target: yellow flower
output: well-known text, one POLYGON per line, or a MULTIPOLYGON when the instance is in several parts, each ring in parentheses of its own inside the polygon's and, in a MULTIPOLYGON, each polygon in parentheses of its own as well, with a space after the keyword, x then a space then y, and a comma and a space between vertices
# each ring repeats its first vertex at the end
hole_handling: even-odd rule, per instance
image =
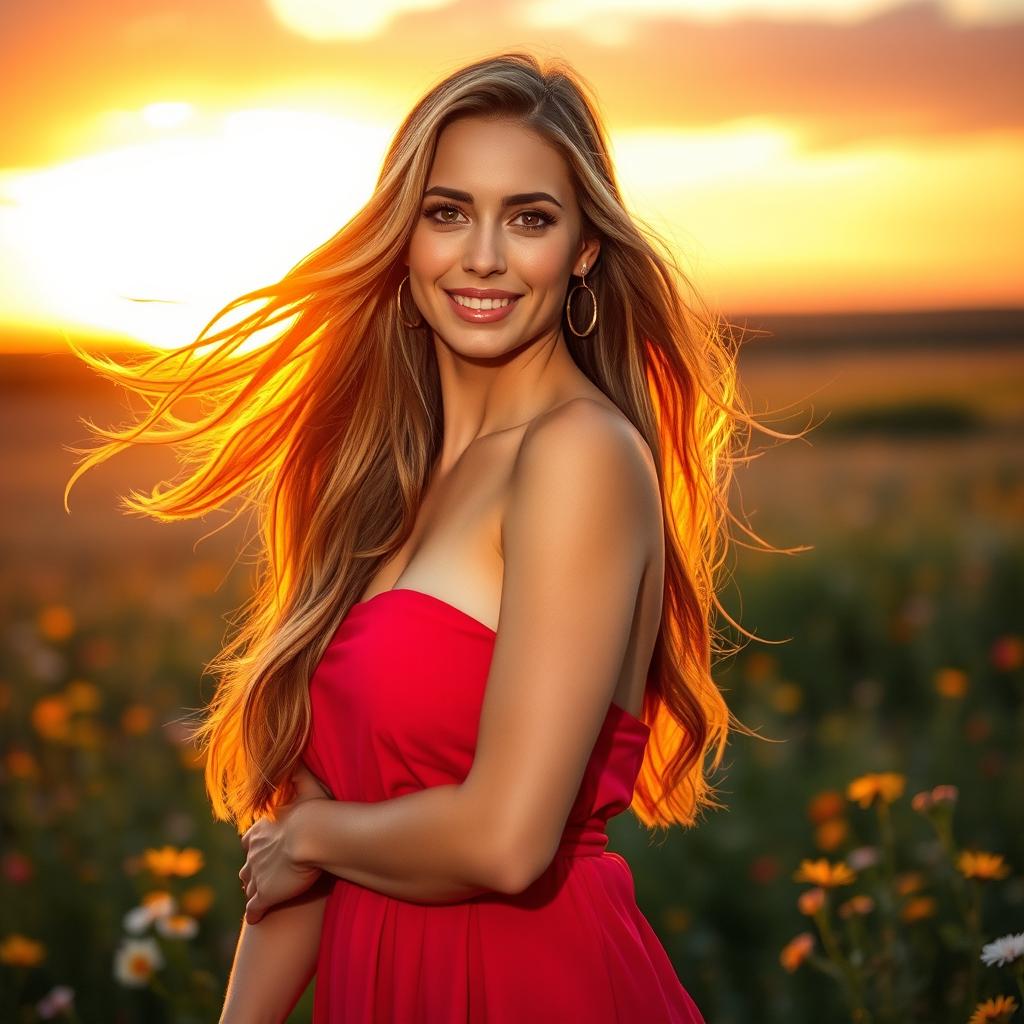
POLYGON ((796 684, 783 681, 773 688, 769 697, 770 702, 777 711, 786 714, 793 714, 800 708, 802 701, 802 691, 796 684))
POLYGON ((18 933, 11 933, 0 944, 0 963, 15 966, 23 966, 30 967, 38 965, 45 957, 45 948, 43 944, 18 933))
POLYGON ((845 864, 841 862, 831 865, 827 859, 822 858, 817 860, 804 859, 793 877, 795 881, 804 881, 827 888, 843 885, 850 884, 855 880, 855 873, 845 864))
POLYGON ((936 690, 941 696, 952 699, 962 698, 966 693, 968 686, 968 677, 962 670, 954 668, 943 668, 936 673, 934 681, 936 690))
POLYGON ((83 749, 97 750, 101 747, 105 739, 105 729, 94 719, 83 719, 79 718, 70 724, 69 740, 75 745, 83 749))
POLYGON ((101 703, 102 697, 99 688, 93 683, 83 679, 75 679, 68 683, 64 690, 64 698, 70 708, 75 711, 90 712, 97 710, 101 703))
POLYGON ((792 973, 800 966, 813 950, 815 942, 813 934, 809 932, 802 932, 793 938, 780 952, 780 962, 786 971, 792 973))
POLYGON ((820 887, 815 887, 802 893, 798 899, 798 907, 801 913, 811 916, 821 910, 825 903, 826 894, 824 889, 820 887))
POLYGON ((143 855, 144 866, 157 876, 164 877, 175 875, 186 877, 196 873, 204 864, 203 854, 200 850, 193 848, 179 850, 172 846, 166 845, 160 849, 146 849, 143 855))
POLYGON ((1002 855, 979 851, 963 851, 958 858, 957 865, 958 870, 967 878, 976 878, 982 880, 991 880, 1004 878, 1010 871, 1009 866, 1005 863, 1002 855))
POLYGON ((1002 995, 984 1001, 978 1004, 967 1024, 1005 1024, 1019 1007, 1014 997, 1002 995))
POLYGON ((903 921, 910 923, 925 918, 934 916, 936 909, 936 901, 930 896, 918 896, 908 901, 901 910, 900 915, 903 921))
POLYGON ((850 782, 847 789, 847 795, 849 799, 856 802, 863 808, 870 807, 878 798, 890 805, 903 793, 906 779, 902 774, 891 772, 884 773, 869 773, 859 777, 850 782))

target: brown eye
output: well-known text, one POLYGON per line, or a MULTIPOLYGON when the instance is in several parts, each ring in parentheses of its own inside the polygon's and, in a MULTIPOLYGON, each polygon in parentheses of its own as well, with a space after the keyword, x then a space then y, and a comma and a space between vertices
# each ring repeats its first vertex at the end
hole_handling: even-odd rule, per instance
POLYGON ((555 222, 555 218, 543 211, 534 210, 532 211, 523 211, 517 216, 536 219, 541 223, 529 224, 520 224, 519 226, 528 231, 541 231, 555 222))

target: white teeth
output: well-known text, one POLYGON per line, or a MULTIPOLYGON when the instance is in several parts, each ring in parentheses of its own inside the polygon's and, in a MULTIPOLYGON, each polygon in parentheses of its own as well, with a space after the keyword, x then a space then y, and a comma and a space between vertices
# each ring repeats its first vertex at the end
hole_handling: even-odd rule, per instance
POLYGON ((513 300, 508 298, 498 299, 493 299, 489 298, 481 299, 456 294, 451 295, 457 303, 468 308, 486 310, 503 307, 509 305, 513 300))

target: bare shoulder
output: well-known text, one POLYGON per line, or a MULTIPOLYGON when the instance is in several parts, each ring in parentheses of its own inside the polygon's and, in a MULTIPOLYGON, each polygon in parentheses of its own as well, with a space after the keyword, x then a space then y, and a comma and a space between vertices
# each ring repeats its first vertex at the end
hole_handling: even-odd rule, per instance
POLYGON ((524 432, 512 469, 510 500, 513 504, 525 492, 542 490, 551 502, 557 501, 560 495, 572 488, 574 505, 582 498, 600 505, 605 512, 617 512, 621 523, 646 535, 660 529, 661 503, 654 456, 642 435, 621 411, 609 404, 582 396, 570 400, 537 417, 524 432))
POLYGON ((610 405, 582 396, 570 400, 537 417, 526 430, 522 439, 517 462, 530 464, 559 463, 576 459, 623 484, 644 484, 658 486, 654 456, 642 435, 621 411, 610 405))

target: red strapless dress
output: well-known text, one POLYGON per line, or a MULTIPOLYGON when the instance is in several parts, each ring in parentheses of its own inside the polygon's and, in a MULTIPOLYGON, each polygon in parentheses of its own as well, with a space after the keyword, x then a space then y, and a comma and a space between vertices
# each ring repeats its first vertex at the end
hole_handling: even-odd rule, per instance
MULTIPOLYGON (((486 893, 457 903, 425 904, 394 898, 342 878, 336 879, 326 904, 314 993, 314 1024, 569 1024, 704 1024, 699 1010, 679 980, 666 951, 636 903, 633 878, 626 860, 607 849, 606 821, 629 807, 649 734, 649 727, 613 702, 603 724, 555 859, 541 877, 520 894, 486 893)), ((392 589, 351 607, 311 678, 312 732, 303 760, 340 801, 377 802, 432 786, 463 782, 471 767, 495 632, 475 618, 436 597, 408 589, 392 589)))

